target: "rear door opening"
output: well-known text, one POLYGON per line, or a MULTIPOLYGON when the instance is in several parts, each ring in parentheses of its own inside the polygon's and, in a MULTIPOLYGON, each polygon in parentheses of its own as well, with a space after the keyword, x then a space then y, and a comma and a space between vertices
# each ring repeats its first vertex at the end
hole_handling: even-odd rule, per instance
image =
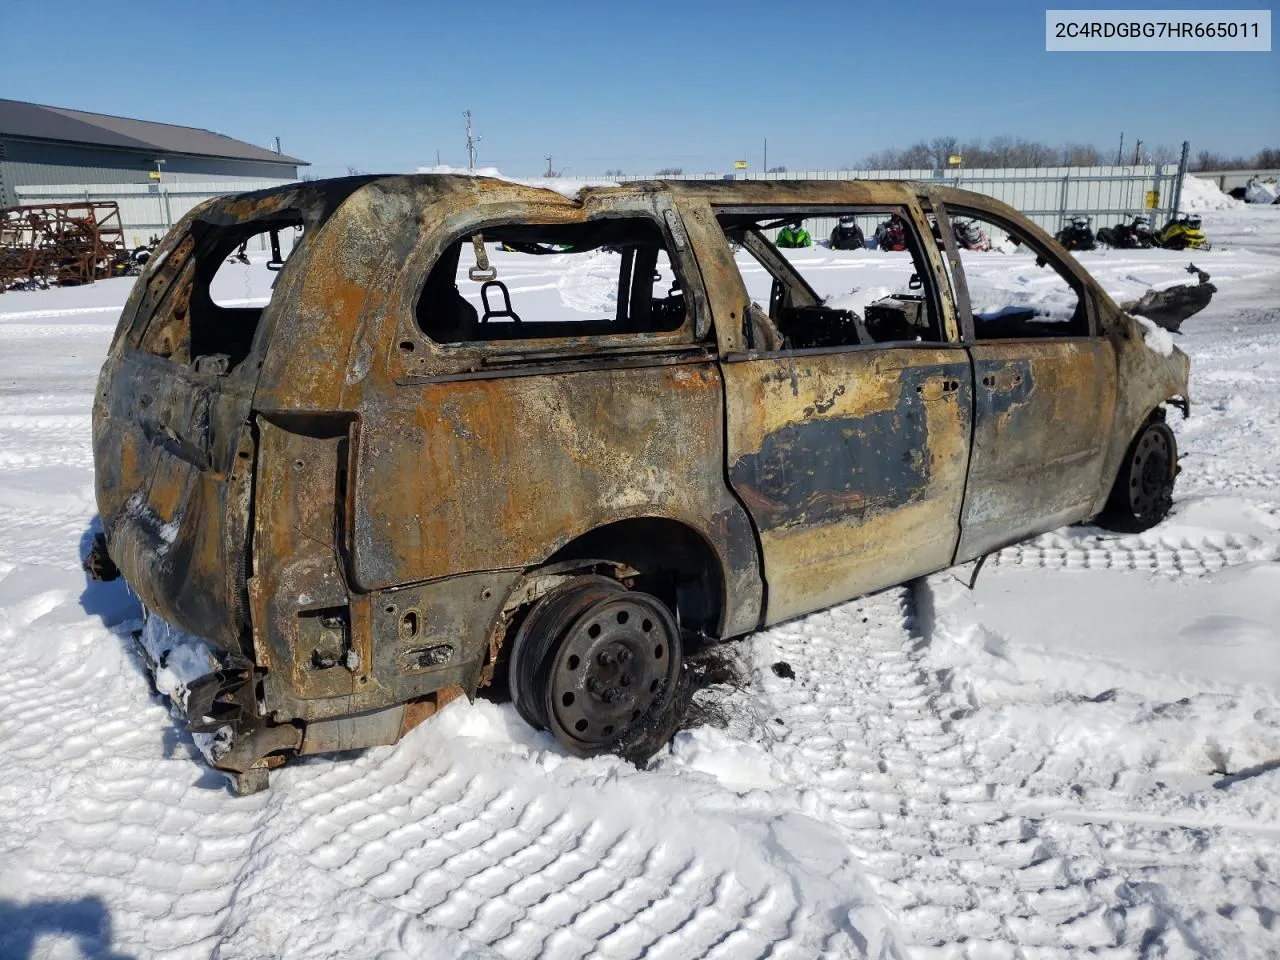
POLYGON ((149 607, 174 625, 235 650, 247 629, 247 541, 255 441, 247 422, 266 336, 260 324, 278 273, 268 267, 281 233, 292 239, 304 222, 300 213, 286 209, 251 221, 229 223, 217 214, 191 220, 186 235, 160 253, 141 282, 145 286, 103 401, 109 408, 95 439, 104 460, 113 461, 120 477, 100 487, 110 491, 111 502, 101 504, 110 554, 149 607))

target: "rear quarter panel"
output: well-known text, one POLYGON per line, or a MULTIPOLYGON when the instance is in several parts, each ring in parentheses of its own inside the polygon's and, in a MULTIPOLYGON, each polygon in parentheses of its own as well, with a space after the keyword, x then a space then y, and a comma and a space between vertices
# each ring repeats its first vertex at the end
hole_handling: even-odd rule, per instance
MULTIPOLYGON (((727 570, 754 568, 735 553, 756 547, 745 513, 728 492, 724 480, 723 403, 720 373, 711 361, 475 379, 399 386, 361 422, 356 455, 352 563, 355 583, 363 590, 485 569, 534 566, 582 533, 619 519, 654 516, 677 520, 704 534, 727 570)), ((750 629, 759 611, 736 604, 744 629, 750 629)), ((731 583, 732 600, 739 601, 744 585, 731 583)))

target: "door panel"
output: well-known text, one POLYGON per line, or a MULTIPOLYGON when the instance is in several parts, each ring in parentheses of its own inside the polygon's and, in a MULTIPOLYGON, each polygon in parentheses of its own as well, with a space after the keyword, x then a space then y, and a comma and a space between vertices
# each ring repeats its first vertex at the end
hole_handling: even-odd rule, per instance
POLYGON ((1115 363, 1112 345, 1104 339, 1069 339, 980 342, 972 347, 975 383, 975 415, 972 456, 957 563, 1040 532, 1088 517, 1103 481, 1100 473, 1109 438, 1116 393, 1115 363))
POLYGON ((792 353, 723 363, 728 416, 727 450, 730 481, 757 525, 763 551, 767 596, 766 623, 774 623, 948 565, 957 543, 971 427, 971 367, 963 347, 853 349, 819 354, 792 353))

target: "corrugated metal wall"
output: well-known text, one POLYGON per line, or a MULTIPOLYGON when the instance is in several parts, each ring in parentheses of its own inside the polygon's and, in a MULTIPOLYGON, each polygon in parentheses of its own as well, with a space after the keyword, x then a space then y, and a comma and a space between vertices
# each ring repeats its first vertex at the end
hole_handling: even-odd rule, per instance
MULTIPOLYGON (((21 186, 16 189, 19 204, 74 202, 84 200, 114 200, 119 204, 127 245, 134 246, 145 243, 154 235, 161 236, 184 215, 201 202, 211 197, 268 188, 292 182, 288 180, 245 179, 233 181, 145 184, 76 184, 21 186)), ((263 239, 256 247, 260 250, 268 249, 263 239)))
MULTIPOLYGON (((1057 233, 1072 215, 1092 216, 1094 229, 1126 221, 1138 212, 1150 216, 1153 222, 1161 225, 1172 216, 1178 169, 1177 163, 1161 165, 928 170, 914 169, 811 171, 762 174, 758 173, 682 175, 665 179, 810 180, 852 180, 879 179, 924 181, 976 191, 1008 203, 1051 233, 1057 233), (1146 207, 1149 192, 1154 192, 1158 200, 1152 210, 1146 207)), ((805 225, 816 240, 826 238, 836 223, 835 218, 810 218, 805 225)), ((651 179, 637 175, 611 178, 621 181, 651 179)), ((863 218, 874 230, 874 219, 863 218)))
MULTIPOLYGON (((16 189, 23 186, 81 184, 95 186, 105 184, 148 184, 148 173, 156 170, 155 155, 143 152, 39 142, 0 137, 0 206, 18 203, 16 189)), ((238 160, 210 157, 163 155, 162 176, 167 182, 223 182, 258 181, 287 182, 297 178, 297 167, 291 164, 238 160)))

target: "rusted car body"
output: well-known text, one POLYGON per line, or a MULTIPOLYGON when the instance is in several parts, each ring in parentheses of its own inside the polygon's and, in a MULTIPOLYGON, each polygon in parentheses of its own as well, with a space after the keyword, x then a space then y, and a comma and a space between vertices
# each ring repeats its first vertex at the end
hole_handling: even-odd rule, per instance
MULTIPOLYGON (((391 743, 458 693, 470 696, 503 672, 514 636, 531 631, 528 610, 584 577, 615 607, 633 589, 662 602, 635 610, 671 637, 729 638, 978 556, 1011 542, 1104 512, 1137 438, 1170 400, 1186 408, 1188 360, 1145 347, 1141 330, 1051 238, 1004 205, 974 194, 901 182, 652 182, 585 189, 576 197, 495 179, 429 175, 328 180, 206 202, 178 224, 153 256, 124 311, 101 376, 93 414, 97 488, 106 551, 151 613, 215 647, 218 668, 193 688, 186 710, 196 728, 231 732, 214 762, 250 787, 284 757, 391 743), (812 347, 770 337, 762 307, 751 303, 727 236, 737 229, 764 261, 772 255, 754 227, 774 212, 891 209, 910 219, 936 337, 812 347), (530 326, 456 305, 452 275, 470 237, 508 233, 515 248, 535 248, 529 224, 584 247, 626 243, 617 321, 525 335, 530 326), (1065 270, 1081 299, 1073 336, 978 340, 947 215, 952 207, 1008 220, 1065 270), (304 227, 264 309, 216 306, 207 292, 212 273, 250 234, 304 227), (655 243, 668 254, 680 291, 658 299, 639 280, 655 243)), ((823 310, 776 280, 777 314, 823 310)), ((549 723, 580 754, 607 748, 607 737, 574 741, 568 714, 549 723)), ((628 696, 594 675, 579 691, 628 696)), ((674 674, 649 664, 658 698, 674 674)), ((628 633, 610 651, 640 650, 628 633)))

